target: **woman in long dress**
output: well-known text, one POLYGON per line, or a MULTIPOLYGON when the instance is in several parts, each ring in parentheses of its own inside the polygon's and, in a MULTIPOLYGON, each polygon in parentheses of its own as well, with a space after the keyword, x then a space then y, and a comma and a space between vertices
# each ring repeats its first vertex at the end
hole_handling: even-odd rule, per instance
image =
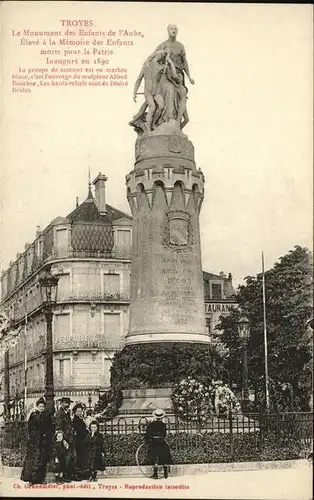
POLYGON ((72 410, 74 415, 73 418, 72 423, 74 431, 74 444, 76 452, 76 461, 77 471, 78 475, 81 475, 83 471, 83 467, 85 451, 85 441, 88 435, 88 430, 86 425, 83 419, 83 407, 81 403, 77 403, 72 410))
POLYGON ((21 480, 33 484, 41 484, 45 481, 46 468, 49 457, 52 432, 52 423, 46 411, 46 401, 41 397, 36 403, 36 409, 30 415, 28 421, 28 433, 26 457, 25 458, 21 475, 21 480))

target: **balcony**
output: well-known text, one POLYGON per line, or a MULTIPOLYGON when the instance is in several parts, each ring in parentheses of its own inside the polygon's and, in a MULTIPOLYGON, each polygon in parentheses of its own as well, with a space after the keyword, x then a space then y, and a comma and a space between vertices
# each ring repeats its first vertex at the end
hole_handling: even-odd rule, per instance
POLYGON ((46 346, 46 340, 45 336, 41 336, 38 338, 40 339, 35 342, 31 343, 27 346, 27 351, 28 357, 34 357, 40 355, 44 352, 45 352, 46 346))
POLYGON ((76 375, 54 376, 54 387, 55 391, 66 389, 88 389, 93 388, 97 389, 110 387, 110 382, 108 386, 108 376, 101 374, 96 373, 92 373, 88 379, 84 378, 84 379, 80 378, 78 374, 76 375))
MULTIPOLYGON (((53 344, 53 351, 68 350, 74 351, 77 350, 115 350, 122 349, 125 340, 120 338, 120 333, 115 340, 106 338, 102 335, 85 335, 73 334, 75 335, 64 336, 54 339, 53 344)), ((44 336, 41 336, 38 341, 28 345, 27 352, 29 358, 39 356, 45 352, 46 348, 46 340, 44 336)))
POLYGON ((110 251, 103 252, 105 251, 73 250, 70 246, 67 248, 60 248, 54 247, 50 252, 45 254, 45 262, 52 260, 58 259, 75 258, 95 258, 118 259, 131 259, 131 249, 123 249, 115 248, 110 251))
POLYGON ((93 292, 93 293, 86 291, 77 291, 69 293, 63 294, 62 293, 62 297, 58 297, 58 303, 65 303, 86 302, 95 303, 104 302, 125 303, 129 303, 129 295, 126 293, 122 294, 118 293, 114 294, 98 293, 93 292))
POLYGON ((66 349, 71 350, 103 350, 105 349, 110 350, 122 348, 124 341, 120 338, 120 334, 116 339, 109 339, 102 335, 91 335, 93 336, 73 334, 75 335, 59 337, 54 340, 53 345, 54 351, 66 349))
POLYGON ((29 376, 27 381, 28 389, 29 389, 40 392, 44 392, 45 388, 45 380, 44 376, 40 377, 40 376, 33 377, 29 376))

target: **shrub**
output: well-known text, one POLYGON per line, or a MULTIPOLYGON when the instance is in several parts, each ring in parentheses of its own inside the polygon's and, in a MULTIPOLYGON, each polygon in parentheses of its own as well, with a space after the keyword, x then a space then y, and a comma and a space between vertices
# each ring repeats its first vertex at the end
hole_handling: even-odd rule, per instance
POLYGON ((117 415, 120 407, 122 403, 123 399, 122 391, 117 389, 110 389, 100 396, 99 400, 96 404, 94 409, 95 419, 100 422, 112 419, 117 415))
POLYGON ((131 345, 125 346, 123 350, 115 354, 111 371, 111 383, 112 387, 122 389, 132 389, 142 387, 168 387, 178 383, 183 378, 187 376, 196 377, 201 382, 206 380, 219 378, 221 363, 221 358, 215 347, 211 345, 201 344, 179 343, 162 343, 131 345))

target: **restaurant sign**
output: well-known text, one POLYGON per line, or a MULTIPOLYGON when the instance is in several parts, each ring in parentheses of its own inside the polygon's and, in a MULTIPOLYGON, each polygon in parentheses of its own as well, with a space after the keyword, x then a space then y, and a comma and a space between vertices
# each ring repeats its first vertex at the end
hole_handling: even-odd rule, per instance
POLYGON ((205 303, 205 314, 212 313, 228 313, 237 306, 235 305, 237 304, 228 303, 230 304, 225 304, 219 303, 221 304, 213 303, 205 303))

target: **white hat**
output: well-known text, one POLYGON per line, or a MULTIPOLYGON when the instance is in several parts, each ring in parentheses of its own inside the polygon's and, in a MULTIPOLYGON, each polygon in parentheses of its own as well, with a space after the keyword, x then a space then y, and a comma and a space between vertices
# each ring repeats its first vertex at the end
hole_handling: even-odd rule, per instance
POLYGON ((162 419, 165 415, 166 414, 164 410, 160 408, 158 408, 153 412, 153 416, 158 419, 162 419))

